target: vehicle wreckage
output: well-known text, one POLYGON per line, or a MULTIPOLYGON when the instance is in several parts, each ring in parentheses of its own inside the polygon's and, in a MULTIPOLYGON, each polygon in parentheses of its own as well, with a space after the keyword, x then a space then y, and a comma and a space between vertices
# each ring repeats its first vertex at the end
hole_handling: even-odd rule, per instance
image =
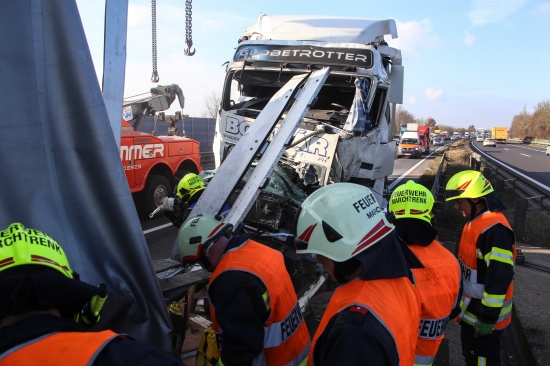
POLYGON ((394 20, 370 20, 351 18, 333 18, 309 16, 271 16, 261 15, 257 24, 249 28, 239 40, 233 59, 228 64, 216 129, 214 148, 217 170, 202 173, 208 186, 190 214, 206 213, 217 217, 226 203, 232 206, 224 221, 234 225, 236 232, 252 232, 258 241, 282 251, 304 311, 308 300, 323 283, 324 278, 313 260, 297 256, 293 247, 293 227, 300 205, 311 192, 327 184, 346 181, 362 184, 371 188, 377 200, 382 205, 386 179, 393 171, 396 146, 394 142, 396 104, 402 103, 403 87, 403 70, 400 51, 387 45, 383 35, 398 37, 394 20))

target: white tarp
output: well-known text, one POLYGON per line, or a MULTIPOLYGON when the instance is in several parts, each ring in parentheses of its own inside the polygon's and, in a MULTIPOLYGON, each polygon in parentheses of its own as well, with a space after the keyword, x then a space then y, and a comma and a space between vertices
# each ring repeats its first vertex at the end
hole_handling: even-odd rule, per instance
POLYGON ((344 126, 344 130, 352 132, 363 132, 371 129, 371 124, 368 106, 367 104, 368 86, 368 79, 356 78, 354 83, 356 87, 355 96, 349 113, 344 126))

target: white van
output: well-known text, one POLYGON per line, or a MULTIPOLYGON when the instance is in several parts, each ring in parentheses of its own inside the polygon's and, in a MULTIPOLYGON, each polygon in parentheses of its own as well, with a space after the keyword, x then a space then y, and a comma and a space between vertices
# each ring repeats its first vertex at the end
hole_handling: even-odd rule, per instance
POLYGON ((406 156, 414 157, 419 158, 421 157, 421 148, 419 144, 419 137, 417 132, 413 131, 405 131, 402 136, 398 148, 397 157, 406 156))

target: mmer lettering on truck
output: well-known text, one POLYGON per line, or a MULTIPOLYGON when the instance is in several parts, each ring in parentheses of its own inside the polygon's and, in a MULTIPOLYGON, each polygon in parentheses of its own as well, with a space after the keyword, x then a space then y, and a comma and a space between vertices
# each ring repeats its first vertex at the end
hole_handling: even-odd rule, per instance
POLYGON ((141 145, 120 146, 120 153, 121 161, 135 160, 144 159, 150 159, 160 157, 160 158, 164 157, 164 144, 147 144, 141 145))
MULTIPOLYGON (((245 121, 241 121, 238 119, 228 117, 226 121, 223 135, 224 139, 236 142, 246 133, 251 124, 245 121)), ((294 148, 302 152, 315 155, 322 157, 328 157, 329 142, 321 137, 313 137, 294 148)), ((301 129, 298 129, 295 135, 295 141, 306 135, 309 131, 301 129)), ((271 135, 273 137, 277 129, 275 128, 271 135)))

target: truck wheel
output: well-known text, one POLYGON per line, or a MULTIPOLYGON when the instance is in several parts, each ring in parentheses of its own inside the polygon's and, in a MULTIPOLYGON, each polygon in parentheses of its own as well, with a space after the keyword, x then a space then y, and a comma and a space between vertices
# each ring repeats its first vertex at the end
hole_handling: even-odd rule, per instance
POLYGON ((164 197, 168 196, 170 192, 170 184, 167 178, 162 175, 151 175, 147 181, 146 186, 142 193, 141 199, 142 205, 142 215, 148 215, 152 212, 158 207, 162 204, 164 197))

